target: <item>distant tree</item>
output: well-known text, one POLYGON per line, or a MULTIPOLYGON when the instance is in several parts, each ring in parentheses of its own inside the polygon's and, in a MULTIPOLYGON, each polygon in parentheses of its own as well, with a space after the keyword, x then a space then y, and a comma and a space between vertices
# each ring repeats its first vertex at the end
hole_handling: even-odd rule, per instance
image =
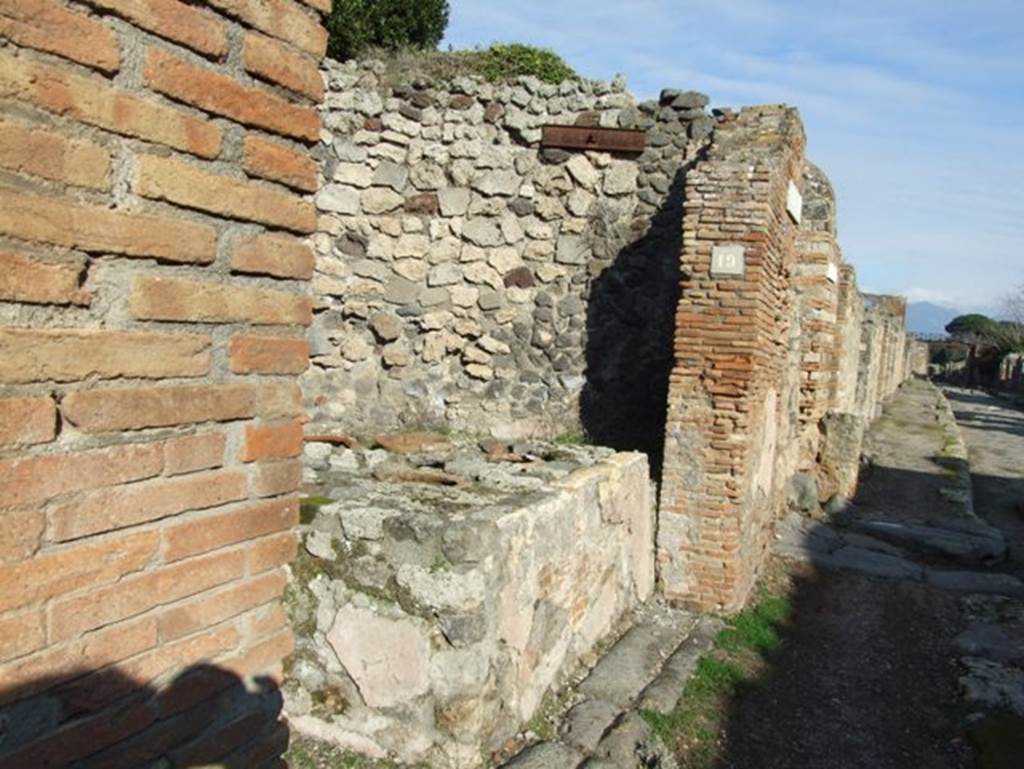
POLYGON ((357 57, 369 48, 378 47, 393 49, 408 47, 426 49, 435 49, 443 37, 449 21, 449 0, 335 0, 327 25, 329 34, 328 55, 342 61, 357 57))
POLYGON ((945 328, 946 332, 956 340, 971 343, 985 342, 992 339, 998 327, 997 322, 987 316, 980 314, 966 314, 954 318, 945 328))
POLYGON ((1021 285, 1012 293, 1003 298, 1002 311, 1003 319, 997 322, 995 334, 996 343, 1002 353, 1017 352, 1024 352, 1024 285, 1021 285))

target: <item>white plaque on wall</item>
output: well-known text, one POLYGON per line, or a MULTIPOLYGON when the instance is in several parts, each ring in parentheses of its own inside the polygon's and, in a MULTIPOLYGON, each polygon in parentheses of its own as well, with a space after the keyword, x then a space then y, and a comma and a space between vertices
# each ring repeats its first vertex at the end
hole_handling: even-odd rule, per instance
POLYGON ((828 280, 833 283, 838 283, 839 277, 839 270, 837 265, 830 263, 828 266, 826 274, 828 280))
POLYGON ((743 246, 735 245, 713 246, 712 254, 711 273, 712 277, 743 277, 745 270, 745 250, 743 246))
POLYGON ((795 223, 800 224, 802 220, 802 209, 803 201, 801 193, 793 181, 789 181, 787 200, 787 211, 795 223))

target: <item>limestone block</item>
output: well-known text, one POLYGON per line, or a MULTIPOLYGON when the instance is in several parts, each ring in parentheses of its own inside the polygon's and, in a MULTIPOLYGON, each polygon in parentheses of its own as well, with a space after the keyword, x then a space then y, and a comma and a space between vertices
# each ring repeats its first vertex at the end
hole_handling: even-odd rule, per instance
POLYGON ((519 176, 514 171, 502 170, 488 172, 475 180, 472 185, 473 189, 487 196, 501 196, 510 197, 518 193, 521 183, 519 176))
POLYGON ((636 163, 625 161, 614 161, 606 171, 603 186, 604 193, 611 195, 622 195, 635 193, 637 186, 638 169, 636 163))
POLYGON ((398 210, 404 204, 404 198, 392 190, 385 188, 371 188, 362 193, 361 202, 363 211, 370 214, 383 214, 398 210))
POLYGON ((438 189, 438 198, 442 215, 448 217, 465 215, 469 207, 471 196, 471 190, 464 188, 448 188, 438 189))
POLYGON ((357 215, 360 210, 360 195, 358 191, 338 184, 328 184, 318 194, 316 198, 316 206, 322 211, 337 213, 345 215, 357 215))
POLYGON ((504 241, 500 227, 494 220, 481 218, 474 218, 469 220, 463 225, 462 234, 464 239, 478 246, 485 247, 493 247, 501 245, 504 241))
POLYGON ((340 661, 359 688, 360 693, 368 706, 385 708, 408 703, 427 692, 429 685, 429 667, 430 644, 417 624, 407 619, 391 619, 368 609, 347 605, 338 612, 333 625, 327 635, 327 640, 340 661))
POLYGON ((599 173, 585 156, 577 154, 570 159, 566 166, 575 181, 587 190, 595 190, 600 177, 599 173))

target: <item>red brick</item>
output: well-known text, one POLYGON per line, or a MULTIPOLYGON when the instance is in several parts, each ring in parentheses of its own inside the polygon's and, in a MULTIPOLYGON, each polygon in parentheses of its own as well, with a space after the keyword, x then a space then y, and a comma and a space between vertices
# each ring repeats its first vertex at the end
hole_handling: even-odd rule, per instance
POLYGON ((303 477, 302 463, 298 461, 285 461, 281 462, 260 463, 256 466, 252 482, 252 490, 255 496, 262 497, 293 493, 299 490, 303 477))
POLYGON ((281 756, 288 748, 289 740, 289 729, 287 724, 277 723, 273 731, 268 733, 264 733, 248 744, 225 756, 220 761, 224 769, 288 769, 286 762, 281 756))
POLYGON ((297 550, 297 538, 294 532, 289 531, 259 539, 251 543, 248 548, 248 569, 250 574, 256 574, 291 562, 295 557, 297 550))
POLYGON ((304 4, 324 14, 328 14, 331 12, 333 0, 299 0, 304 4))
POLYGON ((309 346, 305 339, 241 335, 232 337, 229 344, 230 364, 232 372, 243 374, 258 373, 271 374, 300 374, 308 368, 309 346))
POLYGON ((122 17, 138 27, 212 57, 221 58, 227 53, 227 38, 224 25, 216 15, 205 9, 175 0, 84 0, 91 5, 122 17))
POLYGON ((239 645, 240 637, 237 629, 232 626, 222 626, 170 643, 163 643, 141 655, 118 664, 116 671, 102 670, 68 684, 57 693, 66 713, 92 712, 98 710, 143 688, 172 669, 184 670, 202 661, 233 651, 239 645))
POLYGON ((171 262, 208 264, 216 258, 216 231, 210 226, 160 216, 116 211, 103 206, 77 202, 64 198, 49 197, 0 188, 0 233, 20 239, 53 244, 98 253, 142 257, 157 257, 171 262))
MULTIPOLYGON (((58 133, 36 126, 23 125, 0 120, 0 166, 21 173, 98 190, 110 190, 111 154, 102 147, 86 141, 70 139, 58 133)), ((10 0, 0 0, 1 4, 10 0)))
POLYGON ((315 258, 310 247, 295 237, 271 234, 265 234, 244 239, 238 243, 232 252, 231 267, 234 272, 270 275, 277 277, 309 279, 313 276, 315 258))
POLYGON ((217 432, 207 432, 170 440, 165 444, 164 455, 164 473, 170 476, 223 466, 226 443, 225 434, 217 432))
POLYGON ((105 379, 121 377, 145 378, 188 377, 202 376, 210 370, 210 337, 201 335, 143 333, 106 330, 36 329, 0 329, 0 383, 23 383, 48 381, 69 382, 92 378, 105 379))
POLYGON ((164 554, 166 561, 171 562, 287 529, 298 524, 298 499, 291 498, 267 503, 262 503, 222 513, 216 513, 194 518, 167 528, 164 533, 165 543, 164 554))
POLYGON ((269 459, 283 459, 299 456, 303 449, 303 431, 300 421, 293 421, 284 424, 274 425, 246 425, 243 446, 240 456, 241 461, 246 462, 269 459))
POLYGON ((275 382, 260 384, 258 392, 258 415, 265 418, 279 418, 300 416, 304 414, 304 407, 302 391, 297 382, 275 382))
POLYGON ((221 422, 247 418, 254 415, 256 408, 256 390, 251 384, 207 385, 104 389, 74 392, 66 395, 62 403, 62 413, 69 422, 85 432, 105 432, 208 422, 221 422))
POLYGON ((85 65, 111 73, 119 69, 120 53, 116 34, 95 18, 72 10, 51 0, 0 0, 0 36, 8 39, 19 45, 56 54, 85 65))
POLYGON ((276 602, 251 613, 248 617, 248 628, 250 637, 259 638, 273 634, 284 628, 288 627, 288 616, 280 602, 276 602))
POLYGON ((0 509, 32 506, 44 503, 60 495, 72 492, 85 491, 158 476, 162 469, 162 447, 158 444, 118 446, 76 453, 64 453, 0 461, 0 488, 4 489, 4 495, 0 499, 0 509))
POLYGON ((210 5, 226 13, 267 34, 290 43, 319 60, 325 54, 327 43, 327 33, 319 21, 289 0, 265 0, 259 3, 254 3, 249 0, 208 0, 210 5))
POLYGON ((202 282, 181 279, 146 277, 135 279, 130 304, 132 316, 137 319, 186 322, 231 323, 246 322, 259 325, 309 325, 312 321, 312 305, 310 297, 287 292, 227 284, 202 282))
POLYGON ((264 672, 291 654, 294 650, 294 637, 290 629, 286 629, 271 637, 254 645, 248 650, 234 659, 222 661, 220 665, 224 668, 232 671, 242 677, 253 676, 264 672))
POLYGON ((160 536, 154 532, 142 532, 134 534, 114 537, 96 543, 86 543, 45 552, 28 561, 0 569, 0 611, 24 607, 72 591, 103 585, 145 567, 156 552, 160 536))
POLYGON ((264 89, 243 85, 229 75, 221 74, 199 66, 163 50, 151 48, 147 52, 143 73, 144 80, 147 86, 174 99, 244 124, 304 140, 310 143, 318 141, 320 134, 319 116, 314 109, 295 105, 264 89))
POLYGON ((80 279, 85 268, 84 261, 53 263, 38 261, 27 256, 9 251, 0 251, 0 300, 26 303, 88 306, 91 302, 90 293, 80 288, 80 279))
POLYGON ((155 717, 153 710, 149 706, 136 701, 131 701, 113 710, 86 719, 74 720, 41 739, 26 746, 0 759, 0 769, 43 769, 64 767, 79 759, 140 732, 152 723, 155 717))
POLYGON ((49 615, 49 636, 52 641, 64 640, 93 629, 129 618, 161 605, 165 605, 237 579, 244 573, 244 552, 237 550, 229 553, 219 552, 123 579, 112 585, 96 588, 85 594, 51 602, 48 607, 49 615))
POLYGON ((56 437, 56 407, 52 398, 8 398, 0 399, 0 446, 29 445, 52 442, 56 437))
POLYGON ((155 646, 157 642, 156 622, 153 617, 131 623, 127 623, 86 635, 69 643, 52 646, 36 653, 0 667, 0 707, 18 697, 28 697, 90 672, 138 654, 155 646))
POLYGON ((246 474, 239 471, 218 470, 171 479, 160 479, 87 493, 50 511, 50 537, 56 541, 64 541, 140 524, 192 510, 206 509, 242 499, 248 495, 246 474))
POLYGON ((19 99, 46 111, 120 134, 158 143, 203 157, 212 158, 220 154, 222 144, 222 133, 220 128, 183 111, 163 104, 152 98, 118 88, 100 76, 82 74, 0 50, 0 97, 19 99))
POLYGON ((43 613, 39 608, 15 615, 0 616, 0 661, 12 660, 38 650, 45 645, 45 629, 43 613))
POLYGON ((208 730, 199 738, 178 749, 172 754, 176 766, 188 767, 216 765, 228 769, 232 769, 223 759, 231 752, 251 741, 270 724, 275 722, 275 717, 263 710, 256 710, 225 725, 220 725, 208 730))
POLYGON ((259 136, 250 135, 245 138, 244 146, 243 167, 251 175, 278 182, 306 192, 315 192, 318 188, 318 171, 316 161, 307 154, 297 152, 282 143, 265 139, 259 136))
POLYGON ((316 60, 306 55, 300 54, 273 39, 254 33, 248 33, 244 39, 243 62, 246 71, 258 77, 286 87, 319 103, 324 96, 324 83, 316 60))
POLYGON ((0 512, 0 565, 24 560, 38 550, 45 524, 45 515, 40 511, 12 511, 10 512, 0 512))
POLYGON ((136 159, 135 191, 145 197, 169 202, 215 214, 254 221, 303 233, 312 233, 316 228, 316 211, 311 201, 269 185, 210 172, 196 165, 173 158, 143 156, 136 159))
POLYGON ((226 589, 206 594, 193 601, 166 610, 159 618, 160 637, 164 641, 173 640, 212 626, 276 599, 281 595, 287 582, 287 575, 281 570, 267 573, 226 589))

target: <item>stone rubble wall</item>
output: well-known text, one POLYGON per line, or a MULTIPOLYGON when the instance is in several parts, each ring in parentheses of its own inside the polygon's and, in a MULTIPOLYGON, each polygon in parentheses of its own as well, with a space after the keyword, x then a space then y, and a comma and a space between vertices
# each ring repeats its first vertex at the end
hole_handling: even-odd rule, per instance
POLYGON ((0 480, 0 767, 27 767, 280 766, 288 731, 279 721, 281 661, 292 650, 292 636, 279 601, 295 546, 303 407, 296 375, 306 367, 313 253, 303 240, 316 229, 316 169, 308 154, 320 137, 321 59, 327 41, 322 19, 330 0, 210 0, 204 3, 28 0, 3 0, 0 8, 0 480))
POLYGON ((473 769, 524 729, 548 692, 561 687, 630 611, 648 599, 654 590, 654 509, 646 457, 598 448, 531 444, 486 455, 474 444, 442 444, 403 459, 384 450, 355 450, 312 443, 307 447, 310 469, 323 493, 339 502, 324 506, 301 530, 304 547, 296 563, 288 604, 299 640, 286 691, 289 720, 297 730, 367 754, 445 769, 473 769), (439 467, 456 486, 432 486, 401 481, 418 471, 421 478, 439 467))
POLYGON ((1024 354, 1018 353, 1013 353, 1004 357, 1000 363, 997 386, 1002 389, 1012 392, 1024 392, 1024 354))
POLYGON ((797 111, 786 106, 765 106, 723 114, 706 153, 685 176, 681 298, 676 318, 675 365, 671 374, 658 533, 659 580, 668 598, 702 610, 733 610, 743 605, 763 559, 776 522, 797 479, 821 497, 813 506, 854 494, 864 427, 914 369, 905 327, 905 301, 898 297, 864 296, 858 291, 853 267, 844 263, 837 237, 835 196, 825 174, 804 158, 804 131, 797 111), (743 249, 743 275, 714 274, 712 262, 716 249, 743 249))
POLYGON ((324 142, 319 151, 321 181, 312 337, 313 366, 303 380, 314 428, 357 433, 407 426, 443 425, 456 430, 512 437, 586 431, 599 441, 627 448, 660 447, 678 268, 681 168, 699 152, 714 124, 699 93, 666 92, 661 103, 637 103, 620 82, 581 81, 550 85, 529 77, 500 86, 467 76, 444 82, 406 71, 396 83, 382 63, 325 64, 328 93, 323 106, 324 142), (648 149, 639 156, 540 149, 543 124, 637 128, 648 131, 648 149))

